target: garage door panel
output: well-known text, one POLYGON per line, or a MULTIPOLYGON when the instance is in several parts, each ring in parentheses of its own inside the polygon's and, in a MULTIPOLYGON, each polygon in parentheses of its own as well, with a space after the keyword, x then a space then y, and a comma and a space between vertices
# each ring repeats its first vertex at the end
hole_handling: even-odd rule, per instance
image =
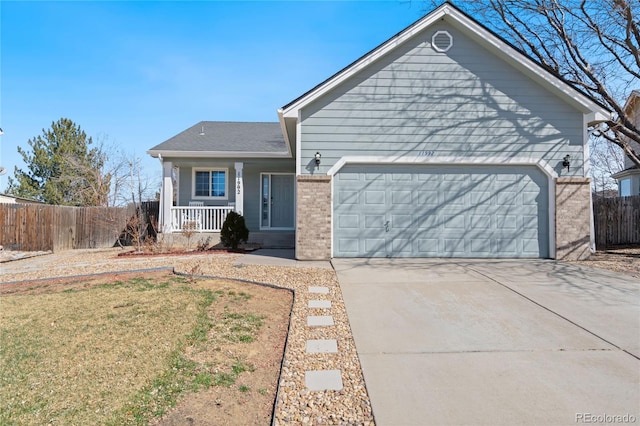
POLYGON ((488 192, 480 191, 473 191, 468 194, 469 201, 471 205, 491 205, 493 201, 493 194, 488 192))
POLYGON ((349 239, 337 238, 337 249, 345 255, 349 255, 356 256, 361 252, 359 245, 359 241, 356 239, 349 239))
POLYGON ((403 231, 413 225, 413 219, 412 215, 408 214, 401 215, 395 214, 391 214, 390 226, 394 231, 399 229, 403 231))
POLYGON ((364 194, 364 203, 367 205, 386 205, 386 194, 384 191, 380 191, 366 190, 364 194))
POLYGON ((438 196, 438 190, 428 190, 420 189, 417 193, 418 204, 425 205, 436 205, 439 203, 438 196))
POLYGON ((418 231, 423 230, 434 230, 438 228, 440 224, 439 216, 435 215, 414 215, 414 222, 418 231))
POLYGON ((395 174, 391 175, 391 180, 394 181, 409 181, 413 180, 413 174, 407 173, 393 173, 395 174))
POLYGON ((338 228, 342 230, 351 229, 359 229, 360 227, 359 220, 360 216, 356 214, 352 215, 342 215, 338 216, 338 228))
POLYGON ((479 255, 479 257, 484 257, 492 254, 491 243, 491 238, 470 238, 470 249, 471 253, 475 255, 479 255))
POLYGON ((405 254, 410 254, 413 252, 412 241, 409 239, 392 239, 392 249, 394 253, 399 253, 400 255, 405 254))
POLYGON ((513 238, 508 237, 503 239, 497 238, 495 241, 495 248, 494 253, 504 253, 508 255, 512 255, 513 257, 517 257, 518 253, 518 242, 513 238))
POLYGON ((450 230, 452 229, 457 230, 466 230, 465 223, 465 217, 460 215, 442 215, 442 222, 445 230, 450 230))
POLYGON ((469 181, 469 175, 467 174, 446 174, 442 175, 442 180, 445 182, 465 182, 469 181))
POLYGON ((355 205, 359 204, 360 194, 356 191, 348 191, 342 190, 338 191, 338 195, 337 200, 338 203, 344 205, 348 204, 355 205))
POLYGON ((384 256, 459 257, 548 257, 548 198, 547 177, 535 166, 457 166, 429 165, 377 166, 346 166, 335 176, 333 193, 339 195, 334 200, 334 256, 380 257, 384 256), (355 240, 357 244, 345 242, 355 240))
POLYGON ((381 231, 384 227, 385 220, 385 216, 383 214, 381 215, 365 215, 364 218, 364 225, 366 229, 376 229, 381 231))
POLYGON ((444 250, 444 254, 448 256, 465 255, 465 239, 447 239, 443 239, 444 250))
POLYGON ((416 247, 416 252, 421 255, 430 256, 437 256, 440 252, 438 245, 439 241, 437 238, 419 238, 415 241, 417 242, 416 247))
POLYGON ((413 202, 413 195, 411 191, 396 191, 391 194, 392 196, 392 204, 395 206, 411 205, 413 202))
POLYGON ((518 229, 518 216, 514 215, 495 215, 496 224, 496 228, 502 230, 514 230, 518 229))
POLYGON ((368 182, 377 182, 381 179, 384 179, 384 176, 380 173, 365 173, 364 176, 364 180, 368 182))
POLYGON ((507 189, 503 189, 497 194, 496 201, 496 205, 505 207, 508 206, 512 206, 521 204, 518 199, 519 193, 515 192, 513 188, 509 188, 507 189))
POLYGON ((470 228, 473 229, 490 230, 492 227, 492 223, 491 216, 487 215, 479 214, 475 214, 470 217, 470 228))
POLYGON ((441 196, 439 198, 439 202, 450 206, 465 206, 465 195, 463 191, 458 193, 451 191, 445 191, 441 192, 441 196))
POLYGON ((376 255, 378 255, 374 257, 385 257, 387 252, 386 245, 387 241, 383 238, 364 238, 364 251, 373 253, 376 255))

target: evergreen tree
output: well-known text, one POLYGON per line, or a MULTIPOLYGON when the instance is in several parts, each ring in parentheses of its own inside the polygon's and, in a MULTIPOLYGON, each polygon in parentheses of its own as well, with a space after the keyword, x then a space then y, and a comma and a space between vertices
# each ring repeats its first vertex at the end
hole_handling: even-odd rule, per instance
POLYGON ((105 205, 108 199, 111 177, 110 173, 104 173, 106 156, 99 148, 91 147, 93 140, 70 119, 61 118, 47 130, 43 129, 43 134, 27 141, 31 151, 18 147, 18 151, 21 155, 28 168, 26 172, 16 167, 14 172, 15 180, 9 178, 8 192, 17 196, 32 198, 49 204, 79 206, 92 206, 105 205))

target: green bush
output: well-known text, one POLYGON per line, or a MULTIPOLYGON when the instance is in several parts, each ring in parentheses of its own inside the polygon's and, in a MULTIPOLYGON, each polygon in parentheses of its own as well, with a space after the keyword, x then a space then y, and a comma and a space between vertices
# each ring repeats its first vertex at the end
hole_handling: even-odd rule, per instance
POLYGON ((246 226, 243 216, 233 211, 228 213, 221 230, 220 239, 222 243, 225 247, 230 247, 235 250, 241 242, 248 242, 249 232, 246 226))

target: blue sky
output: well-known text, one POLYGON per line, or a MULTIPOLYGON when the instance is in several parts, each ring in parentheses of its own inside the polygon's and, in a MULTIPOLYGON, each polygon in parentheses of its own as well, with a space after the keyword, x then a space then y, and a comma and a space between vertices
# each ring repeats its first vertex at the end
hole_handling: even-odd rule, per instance
POLYGON ((144 172, 159 185, 160 163, 146 154, 146 150, 202 120, 257 121, 277 121, 276 110, 322 81, 424 15, 424 1, 338 1, 220 2, 216 1, 176 2, 161 1, 35 2, 2 0, 0 6, 0 126, 5 132, 0 138, 0 163, 9 172, 0 178, 0 191, 4 191, 16 165, 25 169, 16 147, 28 147, 27 141, 39 135, 61 117, 70 118, 95 140, 115 145, 129 155, 142 158, 144 172))

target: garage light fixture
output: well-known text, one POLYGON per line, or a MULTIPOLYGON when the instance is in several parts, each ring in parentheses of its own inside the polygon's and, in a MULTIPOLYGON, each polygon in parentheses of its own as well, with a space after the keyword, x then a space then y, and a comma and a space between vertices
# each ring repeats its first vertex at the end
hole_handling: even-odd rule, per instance
POLYGON ((568 172, 570 169, 570 155, 568 154, 563 158, 563 162, 562 164, 563 168, 566 168, 568 172))
POLYGON ((319 168, 320 163, 321 159, 321 154, 318 152, 316 152, 314 156, 316 167, 317 168, 319 168))

